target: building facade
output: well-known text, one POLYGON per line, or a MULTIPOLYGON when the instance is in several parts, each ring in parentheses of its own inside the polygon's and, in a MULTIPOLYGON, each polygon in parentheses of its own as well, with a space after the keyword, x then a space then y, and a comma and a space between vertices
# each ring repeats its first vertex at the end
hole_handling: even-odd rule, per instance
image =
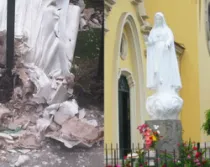
POLYGON ((165 16, 167 23, 174 33, 177 56, 180 66, 180 70, 183 87, 180 94, 184 101, 184 105, 180 115, 184 132, 183 139, 188 141, 190 137, 193 141, 208 141, 208 137, 204 135, 201 127, 205 117, 205 111, 210 108, 210 74, 207 73, 210 71, 210 44, 209 13, 210 7, 208 7, 210 0, 201 1, 197 0, 178 0, 174 1, 164 0, 105 0, 105 26, 106 30, 105 35, 105 96, 104 100, 105 110, 105 143, 117 144, 121 147, 130 147, 132 142, 135 144, 141 142, 141 137, 137 130, 137 126, 150 119, 146 111, 145 106, 146 99, 151 93, 146 88, 146 47, 145 43, 153 24, 154 16, 156 12, 162 12, 165 16))

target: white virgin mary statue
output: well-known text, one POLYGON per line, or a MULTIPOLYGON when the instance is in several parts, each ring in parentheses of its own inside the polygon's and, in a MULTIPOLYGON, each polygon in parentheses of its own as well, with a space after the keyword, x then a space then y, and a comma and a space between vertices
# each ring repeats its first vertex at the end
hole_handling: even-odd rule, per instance
POLYGON ((176 91, 180 90, 182 86, 180 76, 178 64, 176 55, 174 42, 174 38, 173 34, 171 30, 167 25, 163 14, 159 12, 155 14, 155 19, 154 26, 151 31, 148 38, 147 57, 147 88, 158 91, 162 90, 163 91, 172 90, 176 91))

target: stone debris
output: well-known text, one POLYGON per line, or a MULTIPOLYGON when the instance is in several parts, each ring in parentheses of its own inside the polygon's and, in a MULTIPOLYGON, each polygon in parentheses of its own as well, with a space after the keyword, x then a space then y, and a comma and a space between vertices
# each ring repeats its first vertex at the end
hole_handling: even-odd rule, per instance
POLYGON ((84 109, 83 109, 79 111, 79 119, 83 119, 85 117, 86 113, 84 109))
POLYGON ((90 120, 85 119, 81 120, 83 121, 90 125, 94 126, 98 126, 98 124, 96 120, 90 120))
MULTIPOLYGON (((22 154, 28 154, 33 149, 37 149, 43 146, 45 138, 48 138, 59 141, 69 148, 72 148, 76 146, 83 147, 91 147, 96 143, 103 140, 103 129, 97 119, 90 115, 92 113, 85 109, 80 109, 76 101, 73 97, 74 83, 75 76, 71 73, 64 76, 51 75, 46 73, 42 68, 37 66, 33 63, 26 63, 22 58, 27 54, 23 51, 29 47, 23 42, 18 43, 17 38, 15 38, 15 50, 16 54, 15 59, 15 66, 12 73, 16 76, 14 80, 15 84, 12 98, 7 104, 0 104, 0 149, 8 150, 11 153, 15 153, 19 152, 22 154), (22 50, 20 47, 21 44, 22 50)), ((81 8, 81 17, 79 30, 82 31, 92 28, 101 28, 103 20, 103 13, 92 8, 85 9, 85 5, 83 0, 79 0, 78 4, 81 8)), ((21 166, 26 163, 30 158, 26 155, 20 155, 14 166, 21 166)), ((3 161, 4 156, 1 156, 0 161, 3 161)), ((3 70, 0 67, 0 76, 3 70)), ((0 59, 6 57, 0 56, 0 59)), ((43 161, 43 165, 47 164, 43 161)), ((78 27, 77 29, 74 31, 78 31, 78 27)))
POLYGON ((64 123, 59 131, 54 132, 50 132, 46 134, 46 137, 51 138, 58 141, 62 142, 66 147, 71 148, 77 145, 79 145, 83 147, 90 147, 95 143, 100 140, 103 139, 103 130, 100 128, 92 125, 88 123, 83 121, 76 117, 73 117, 64 123))
POLYGON ((28 161, 29 161, 30 157, 29 159, 29 156, 25 155, 20 155, 17 161, 14 165, 15 167, 19 167, 24 164, 28 161))
POLYGON ((18 149, 18 153, 19 152, 23 154, 26 154, 30 152, 32 150, 28 149, 18 149))
POLYGON ((25 134, 22 136, 21 137, 17 143, 17 147, 19 147, 27 149, 36 149, 41 147, 41 144, 39 140, 35 134, 31 133, 30 135, 30 133, 26 134, 28 133, 25 134))
POLYGON ((93 8, 87 8, 86 10, 85 8, 81 14, 80 25, 80 31, 83 31, 88 30, 92 28, 102 28, 103 18, 103 12, 98 10, 96 10, 93 8))
POLYGON ((78 113, 78 106, 75 100, 72 100, 72 102, 68 101, 66 101, 63 103, 61 103, 59 108, 57 112, 55 113, 54 118, 55 123, 59 124, 57 125, 62 125, 64 122, 73 117, 78 113))
POLYGON ((6 114, 2 120, 5 124, 4 125, 6 130, 0 132, 0 142, 2 145, 2 147, 10 148, 11 150, 14 148, 21 148, 23 149, 22 153, 27 153, 29 149, 37 149, 42 146, 42 142, 46 138, 50 138, 59 141, 69 148, 73 148, 74 146, 85 147, 92 147, 92 145, 103 139, 103 129, 99 126, 98 122, 94 119, 92 112, 88 112, 84 109, 79 109, 77 102, 73 99, 62 103, 54 104, 45 107, 43 111, 35 112, 37 110, 24 112, 20 113, 21 111, 21 107, 13 113, 3 105, 1 105, 0 111, 6 111, 6 114), (13 118, 7 119, 8 116, 13 118))
POLYGON ((4 117, 11 114, 11 111, 2 104, 0 104, 0 120, 3 119, 4 119, 4 117))
POLYGON ((9 135, 4 133, 0 133, 0 138, 7 140, 13 140, 13 138, 9 135))

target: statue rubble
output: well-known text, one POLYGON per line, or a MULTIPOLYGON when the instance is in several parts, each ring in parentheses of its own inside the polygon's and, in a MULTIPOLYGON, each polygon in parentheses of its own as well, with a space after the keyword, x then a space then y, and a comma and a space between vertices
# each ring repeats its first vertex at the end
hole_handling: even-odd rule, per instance
MULTIPOLYGON (((3 129, 0 135, 0 143, 11 144, 21 147, 28 148, 35 148, 41 145, 41 141, 46 137, 52 138, 61 141, 65 140, 66 146, 72 147, 82 143, 90 148, 96 142, 103 138, 102 130, 98 127, 84 120, 84 118, 78 119, 79 107, 77 103, 73 98, 74 75, 70 72, 74 56, 78 31, 82 31, 92 27, 101 28, 101 24, 102 14, 94 15, 98 11, 93 11, 88 20, 84 18, 84 11, 88 11, 76 5, 69 3, 69 0, 58 1, 54 0, 48 0, 44 1, 40 0, 16 0, 15 23, 15 66, 12 73, 16 75, 15 83, 17 81, 13 96, 9 104, 0 106, 1 119, 0 130, 3 129), (66 130, 63 124, 67 122, 71 123, 72 128, 74 128, 75 118, 80 128, 88 126, 90 129, 89 133, 83 133, 84 131, 79 130, 78 133, 67 134, 64 139, 61 130, 66 130), (13 110, 22 111, 14 118, 13 110), (86 140, 85 135, 92 136, 89 141, 86 140), (25 114, 26 118, 29 119, 27 123, 21 114, 25 114), (8 111, 8 107, 13 118, 8 117, 8 111), (95 24, 89 24, 90 20, 95 20, 95 24), (12 135, 7 131, 12 129, 12 135), (83 138, 77 137, 81 134, 83 138), (47 129, 52 129, 47 133, 47 129), (85 26, 81 22, 85 22, 85 26)), ((7 16, 6 12, 7 6, 7 0, 1 0, 0 5, 0 64, 5 65, 6 41, 6 22, 7 16)))

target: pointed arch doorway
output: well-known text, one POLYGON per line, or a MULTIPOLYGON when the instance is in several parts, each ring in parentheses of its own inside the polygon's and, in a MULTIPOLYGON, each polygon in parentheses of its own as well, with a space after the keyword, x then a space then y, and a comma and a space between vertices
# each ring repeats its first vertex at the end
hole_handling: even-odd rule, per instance
POLYGON ((121 158, 129 153, 131 148, 131 129, 130 110, 130 91, 127 79, 125 76, 121 75, 119 80, 118 83, 118 91, 119 97, 118 95, 119 114, 119 147, 121 151, 120 154, 121 158))

